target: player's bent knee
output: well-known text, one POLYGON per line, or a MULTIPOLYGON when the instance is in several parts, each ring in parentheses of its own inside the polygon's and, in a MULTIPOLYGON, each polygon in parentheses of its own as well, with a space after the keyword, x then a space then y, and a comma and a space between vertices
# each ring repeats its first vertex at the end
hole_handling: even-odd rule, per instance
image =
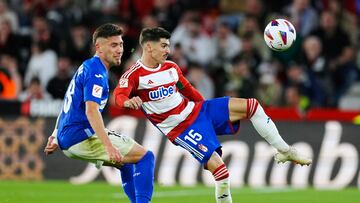
POLYGON ((148 156, 148 158, 150 161, 150 162, 154 164, 155 160, 155 156, 153 152, 150 150, 148 150, 144 156, 143 158, 146 156, 148 156))
POLYGON ((135 143, 132 148, 123 158, 122 162, 125 163, 135 163, 139 161, 145 156, 148 151, 147 149, 137 143, 135 143))

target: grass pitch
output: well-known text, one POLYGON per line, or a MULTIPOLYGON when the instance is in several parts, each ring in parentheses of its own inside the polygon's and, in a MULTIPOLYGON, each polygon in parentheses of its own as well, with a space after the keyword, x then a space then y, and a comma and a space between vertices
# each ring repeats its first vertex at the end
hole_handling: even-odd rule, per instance
MULTIPOLYGON (((99 182, 83 185, 72 185, 68 182, 60 181, 32 182, 4 181, 0 181, 0 202, 3 203, 127 203, 129 202, 123 192, 121 186, 112 186, 104 182, 99 182)), ((233 203, 355 203, 360 201, 360 189, 354 188, 349 188, 342 190, 321 190, 307 189, 303 190, 287 189, 270 189, 232 188, 233 203)), ((154 192, 153 203, 210 203, 215 202, 214 197, 214 189, 205 186, 187 187, 178 186, 172 187, 167 187, 156 185, 154 192)))

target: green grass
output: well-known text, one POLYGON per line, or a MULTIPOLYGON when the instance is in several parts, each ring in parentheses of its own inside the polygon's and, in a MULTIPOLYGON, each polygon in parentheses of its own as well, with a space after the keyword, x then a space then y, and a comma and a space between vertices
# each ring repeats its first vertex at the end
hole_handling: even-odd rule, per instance
MULTIPOLYGON (((102 182, 97 182, 85 185, 72 185, 67 182, 56 181, 34 182, 0 181, 0 202, 3 203, 92 203, 125 203, 129 202, 123 192, 120 186, 112 186, 102 182)), ((308 189, 304 190, 286 189, 269 189, 232 188, 233 203, 327 203, 351 203, 360 202, 360 190, 356 188, 349 188, 342 190, 332 190, 334 191, 308 189)), ((214 189, 205 186, 187 187, 176 186, 174 187, 163 187, 156 184, 152 203, 211 203, 215 202, 214 197, 214 189)))

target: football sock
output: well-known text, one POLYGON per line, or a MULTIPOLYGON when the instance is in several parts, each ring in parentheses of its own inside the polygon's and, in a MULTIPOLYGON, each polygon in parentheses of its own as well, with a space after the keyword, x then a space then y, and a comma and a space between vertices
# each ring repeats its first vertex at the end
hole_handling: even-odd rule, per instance
POLYGON ((135 192, 134 182, 133 178, 134 172, 134 164, 125 164, 120 168, 122 183, 123 189, 126 194, 128 197, 131 203, 136 203, 135 192))
POLYGON ((269 116, 267 116, 262 107, 258 102, 256 99, 247 99, 247 118, 249 118, 257 132, 270 144, 277 149, 277 150, 281 152, 285 152, 289 150, 289 145, 283 140, 278 131, 274 123, 269 116))
POLYGON ((153 193, 154 171, 154 164, 155 160, 154 155, 151 151, 148 151, 142 158, 140 161, 135 164, 134 181, 135 191, 136 203, 146 203, 150 202, 153 193))
POLYGON ((232 203, 231 193, 230 192, 229 173, 225 165, 226 164, 223 164, 217 168, 213 173, 213 175, 215 179, 215 194, 216 202, 219 203, 232 203))

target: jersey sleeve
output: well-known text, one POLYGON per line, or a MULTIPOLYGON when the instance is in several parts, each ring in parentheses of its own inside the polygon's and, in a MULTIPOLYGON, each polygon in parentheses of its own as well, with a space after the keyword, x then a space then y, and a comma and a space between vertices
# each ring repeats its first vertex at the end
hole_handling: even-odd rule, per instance
POLYGON ((132 78, 131 76, 128 78, 126 78, 122 76, 119 80, 119 82, 115 89, 113 93, 113 95, 115 99, 115 104, 119 107, 124 107, 124 102, 130 98, 133 90, 135 87, 135 78, 132 78))
POLYGON ((176 69, 178 73, 179 79, 176 85, 178 88, 180 93, 191 101, 204 101, 204 99, 203 97, 191 84, 183 75, 181 69, 177 66, 176 65, 176 69))
POLYGON ((101 71, 96 71, 88 69, 84 71, 83 86, 83 88, 84 102, 88 101, 92 101, 97 103, 101 106, 102 94, 103 96, 103 91, 106 91, 106 86, 107 78, 103 76, 100 72, 101 71))

